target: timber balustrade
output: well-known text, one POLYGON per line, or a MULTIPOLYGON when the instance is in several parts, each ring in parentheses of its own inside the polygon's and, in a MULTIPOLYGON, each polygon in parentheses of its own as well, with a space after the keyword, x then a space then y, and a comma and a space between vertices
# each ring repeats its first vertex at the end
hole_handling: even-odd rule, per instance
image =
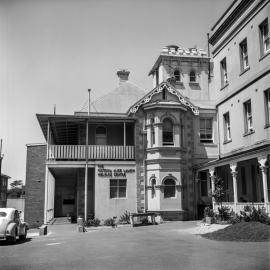
MULTIPOLYGON (((134 153, 134 146, 110 145, 88 145, 88 159, 93 160, 93 159, 104 160, 131 160, 135 158, 134 153)), ((49 145, 48 149, 48 153, 47 160, 86 160, 86 145, 49 145)))

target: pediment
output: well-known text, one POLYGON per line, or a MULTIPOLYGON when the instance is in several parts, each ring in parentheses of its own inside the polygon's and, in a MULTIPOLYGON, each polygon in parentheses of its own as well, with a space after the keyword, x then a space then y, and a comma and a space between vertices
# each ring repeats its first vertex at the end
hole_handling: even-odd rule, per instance
POLYGON ((194 105, 185 97, 177 90, 171 85, 167 82, 162 82, 162 83, 152 90, 130 108, 128 112, 129 114, 133 114, 137 112, 140 107, 151 102, 152 101, 154 96, 158 95, 163 92, 164 89, 168 91, 168 93, 177 97, 177 103, 179 100, 179 104, 182 105, 187 108, 190 108, 194 115, 199 115, 199 108, 194 105))

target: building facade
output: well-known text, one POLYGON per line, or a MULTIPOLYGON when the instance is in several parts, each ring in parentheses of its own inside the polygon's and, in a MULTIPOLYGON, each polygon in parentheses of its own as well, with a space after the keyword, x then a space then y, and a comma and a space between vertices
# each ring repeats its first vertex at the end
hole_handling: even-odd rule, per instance
MULTIPOLYGON (((222 205, 227 205, 236 212, 243 210, 244 206, 248 204, 257 207, 265 207, 269 213, 269 164, 270 142, 270 45, 269 25, 270 2, 266 1, 234 1, 213 27, 209 41, 212 46, 213 64, 213 80, 211 86, 211 98, 215 100, 217 112, 219 152, 217 160, 201 167, 198 171, 199 186, 207 196, 206 187, 214 189, 214 178, 219 176, 223 179, 226 190, 225 201, 222 205)), ((213 201, 215 210, 218 205, 213 201)))
POLYGON ((197 48, 184 49, 174 45, 164 47, 149 73, 153 80, 153 89, 148 91, 142 90, 129 81, 129 71, 120 69, 117 73, 119 80, 118 86, 108 94, 92 103, 89 112, 80 111, 70 115, 38 114, 37 118, 44 136, 46 144, 27 145, 25 220, 34 226, 50 222, 52 218, 69 215, 77 217, 106 219, 114 216, 120 217, 124 212, 156 212, 163 220, 183 220, 199 218, 205 206, 212 205, 216 211, 218 206, 208 191, 215 188, 215 178, 222 177, 226 189, 225 204, 238 212, 247 204, 266 208, 269 213, 269 201, 270 105, 270 54, 269 23, 270 5, 268 0, 235 0, 213 27, 209 40, 213 56, 212 61, 207 53, 197 48))

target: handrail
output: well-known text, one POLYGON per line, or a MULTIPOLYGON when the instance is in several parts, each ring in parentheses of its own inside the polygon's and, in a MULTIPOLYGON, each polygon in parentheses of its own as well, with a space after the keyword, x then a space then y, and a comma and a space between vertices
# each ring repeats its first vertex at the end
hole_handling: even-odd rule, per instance
MULTIPOLYGON (((135 146, 112 145, 88 145, 88 159, 109 160, 131 160, 135 158, 134 149, 135 151, 135 146)), ((86 145, 49 145, 48 150, 48 160, 85 160, 86 156, 86 145)))

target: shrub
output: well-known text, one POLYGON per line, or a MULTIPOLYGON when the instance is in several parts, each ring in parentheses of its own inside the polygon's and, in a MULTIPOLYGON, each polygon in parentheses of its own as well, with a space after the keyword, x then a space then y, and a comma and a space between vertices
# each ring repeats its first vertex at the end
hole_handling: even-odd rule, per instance
POLYGON ((120 216, 119 221, 120 223, 125 224, 130 224, 130 213, 127 211, 125 211, 123 215, 120 216))
POLYGON ((231 224, 236 224, 241 222, 241 216, 238 214, 234 214, 229 218, 228 222, 231 224))
POLYGON ((246 222, 250 222, 255 221, 260 222, 265 224, 270 225, 270 218, 266 212, 265 208, 260 208, 259 206, 258 210, 254 207, 249 206, 245 206, 244 209, 244 211, 240 211, 241 217, 240 215, 241 220, 245 221, 246 222))
POLYGON ((207 217, 214 217, 214 213, 213 209, 212 209, 209 207, 205 207, 204 210, 204 218, 207 217))
POLYGON ((104 220, 104 226, 113 226, 114 224, 114 220, 111 218, 107 218, 109 219, 104 220))
POLYGON ((226 221, 230 219, 231 215, 231 211, 230 207, 226 206, 220 206, 222 207, 218 207, 218 216, 222 221, 226 221))
POLYGON ((89 219, 86 223, 85 225, 88 226, 96 226, 94 227, 100 226, 100 222, 102 222, 97 218, 92 218, 94 219, 89 219))

